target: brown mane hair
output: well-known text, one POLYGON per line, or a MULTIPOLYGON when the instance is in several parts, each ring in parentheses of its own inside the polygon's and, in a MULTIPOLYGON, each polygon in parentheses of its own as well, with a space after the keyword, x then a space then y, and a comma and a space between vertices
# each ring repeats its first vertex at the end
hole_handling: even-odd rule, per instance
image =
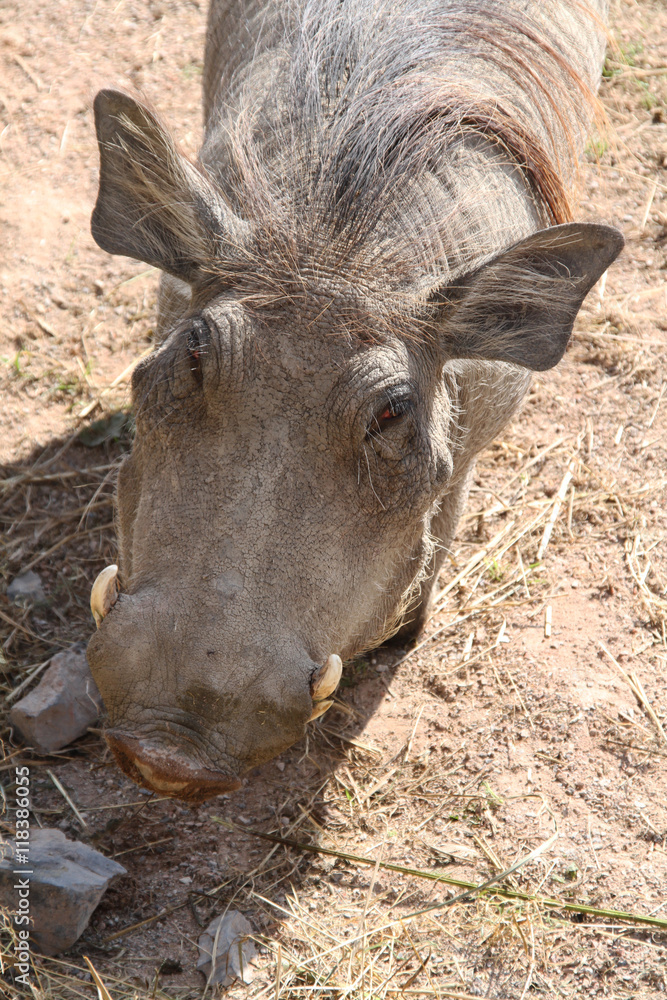
POLYGON ((491 234, 488 241, 469 224, 480 215, 484 191, 468 192, 453 205, 450 181, 453 156, 467 144, 481 142, 494 147, 498 159, 521 175, 528 197, 545 226, 569 221, 577 161, 590 123, 598 110, 596 91, 602 24, 594 6, 571 0, 532 5, 510 0, 388 0, 292 0, 280 14, 272 8, 257 17, 254 57, 237 71, 211 106, 201 166, 253 233, 248 244, 211 262, 211 280, 234 287, 258 308, 311 294, 364 297, 368 291, 382 289, 393 313, 412 314, 428 290, 491 251, 498 234, 491 234))

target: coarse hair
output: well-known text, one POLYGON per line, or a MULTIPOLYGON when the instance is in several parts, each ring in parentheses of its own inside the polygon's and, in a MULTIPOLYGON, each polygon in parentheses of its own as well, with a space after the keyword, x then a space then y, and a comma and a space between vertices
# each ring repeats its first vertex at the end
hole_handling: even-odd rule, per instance
POLYGON ((255 307, 309 300, 315 310, 354 299, 360 327, 367 327, 370 317, 357 312, 361 301, 374 299, 373 314, 414 317, 430 292, 496 249, 502 233, 485 231, 485 203, 493 193, 478 169, 479 185, 457 186, 456 169, 472 159, 516 175, 524 196, 544 227, 572 219, 571 195, 584 138, 598 107, 595 95, 603 37, 602 3, 556 0, 548 5, 527 0, 291 0, 260 10, 243 27, 255 39, 252 54, 229 72, 207 75, 207 131, 200 162, 237 216, 248 225, 248 236, 233 254, 222 253, 213 266, 217 279, 237 288, 255 307))

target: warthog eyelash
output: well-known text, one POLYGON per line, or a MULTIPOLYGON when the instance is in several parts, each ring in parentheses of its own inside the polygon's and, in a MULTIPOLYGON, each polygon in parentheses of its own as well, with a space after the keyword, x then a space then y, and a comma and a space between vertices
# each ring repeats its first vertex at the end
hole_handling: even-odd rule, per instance
POLYGON ((192 320, 186 341, 188 353, 190 358, 190 369, 198 385, 201 385, 203 381, 203 374, 201 364, 201 359, 207 353, 210 340, 210 330, 206 321, 199 317, 192 320))

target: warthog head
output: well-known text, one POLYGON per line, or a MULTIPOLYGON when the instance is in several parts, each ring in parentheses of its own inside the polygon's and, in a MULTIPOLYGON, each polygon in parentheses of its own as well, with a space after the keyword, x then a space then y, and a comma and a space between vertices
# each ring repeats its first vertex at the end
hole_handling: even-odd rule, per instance
MULTIPOLYGON (((469 408, 476 406, 475 391, 466 390, 471 370, 525 384, 525 370, 551 368, 563 355, 579 304, 620 248, 619 235, 603 226, 563 225, 532 233, 484 251, 444 279, 432 264, 408 283, 409 255, 397 255, 394 268, 386 266, 393 232, 417 219, 416 199, 428 197, 428 185, 411 189, 402 218, 397 205, 386 233, 376 218, 374 244, 355 242, 355 199, 348 204, 346 229, 311 227, 305 238, 296 224, 279 229, 276 205, 253 205, 250 222, 209 171, 184 159, 152 112, 121 93, 101 92, 95 106, 101 161, 100 189, 92 229, 101 248, 148 262, 190 287, 192 297, 157 350, 136 368, 132 386, 137 438, 118 480, 119 575, 110 567, 95 585, 92 604, 99 628, 89 644, 89 661, 109 712, 107 739, 123 769, 144 786, 194 802, 239 786, 241 773, 275 756, 300 738, 308 721, 325 710, 340 677, 341 660, 382 641, 396 628, 432 554, 431 519, 451 485, 471 464, 456 465, 469 408)), ((527 202, 526 188, 511 176, 506 183, 527 202)), ((493 413, 481 415, 490 428, 498 425, 493 413)))

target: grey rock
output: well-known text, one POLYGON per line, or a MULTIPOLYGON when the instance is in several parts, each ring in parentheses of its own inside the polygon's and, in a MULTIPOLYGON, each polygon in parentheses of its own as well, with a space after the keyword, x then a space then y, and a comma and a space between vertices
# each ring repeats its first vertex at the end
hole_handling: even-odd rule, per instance
POLYGON ((20 915, 26 908, 20 900, 21 883, 27 884, 27 898, 31 937, 37 950, 46 955, 52 955, 67 950, 76 942, 87 926, 93 912, 112 879, 127 873, 122 866, 81 842, 68 840, 62 831, 55 829, 31 829, 29 841, 19 841, 19 848, 28 843, 27 864, 16 856, 13 839, 0 841, 0 906, 20 915))
POLYGON ((86 732, 87 728, 95 723, 103 707, 102 699, 88 666, 84 644, 77 644, 67 650, 54 656, 36 688, 15 704, 9 715, 10 724, 19 732, 24 742, 42 752, 52 752, 66 746, 86 732))
POLYGON ((41 580, 38 574, 31 570, 14 578, 14 579, 8 587, 6 594, 8 599, 14 603, 20 605, 45 603, 46 599, 41 580))
POLYGON ((219 984, 225 988, 237 979, 249 985, 254 977, 254 969, 250 964, 257 954, 255 945, 249 936, 253 934, 253 928, 249 921, 237 910, 230 910, 223 915, 212 920, 198 941, 200 956, 196 968, 207 977, 207 984, 219 984), (215 947, 215 966, 212 959, 215 947))

